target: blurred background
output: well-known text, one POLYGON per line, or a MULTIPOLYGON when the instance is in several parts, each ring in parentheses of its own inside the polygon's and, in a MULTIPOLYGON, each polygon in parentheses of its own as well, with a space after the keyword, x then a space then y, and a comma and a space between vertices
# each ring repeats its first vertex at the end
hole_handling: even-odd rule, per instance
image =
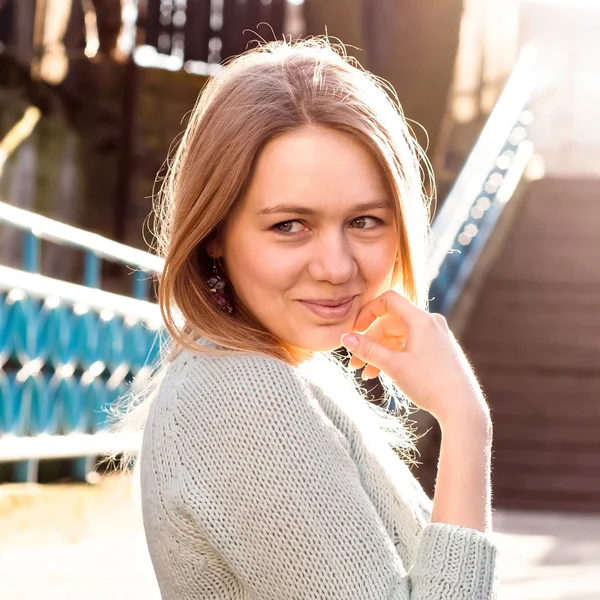
MULTIPOLYGON (((91 0, 0 0, 0 595, 3 599, 58 598, 159 598, 129 477, 116 475, 100 461, 107 453, 131 450, 137 439, 108 433, 106 409, 135 382, 143 382, 158 351, 161 328, 151 280, 162 264, 149 250, 151 197, 169 150, 175 146, 203 84, 220 69, 220 62, 243 51, 257 41, 325 34, 340 39, 363 66, 392 83, 416 135, 433 163, 438 200, 432 211, 431 310, 445 314, 475 368, 489 400, 495 424, 493 467, 495 534, 502 552, 501 599, 590 600, 600 598, 600 75, 600 3, 596 0, 91 0)), ((417 413, 420 458, 415 473, 429 493, 433 488, 440 430, 425 414, 417 413)), ((369 389, 375 402, 382 391, 376 384, 369 389)))

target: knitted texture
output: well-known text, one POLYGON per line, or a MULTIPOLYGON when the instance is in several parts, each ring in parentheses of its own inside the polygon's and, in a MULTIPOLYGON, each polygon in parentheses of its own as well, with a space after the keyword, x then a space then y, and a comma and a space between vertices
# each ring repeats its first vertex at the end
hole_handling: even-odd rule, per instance
POLYGON ((483 600, 495 598, 496 548, 482 532, 447 524, 430 523, 431 503, 402 460, 388 447, 370 421, 364 399, 331 371, 327 386, 320 386, 303 371, 272 358, 241 353, 234 356, 196 356, 184 351, 169 367, 151 407, 140 458, 142 506, 147 543, 163 600, 217 599, 222 600, 446 600, 483 600))

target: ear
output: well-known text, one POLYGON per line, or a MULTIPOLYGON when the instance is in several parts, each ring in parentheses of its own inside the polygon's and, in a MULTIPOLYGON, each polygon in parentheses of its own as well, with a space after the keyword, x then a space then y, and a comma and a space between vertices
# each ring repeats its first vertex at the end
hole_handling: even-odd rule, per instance
POLYGON ((218 258, 223 255, 222 246, 218 235, 212 235, 207 241, 204 245, 204 249, 211 258, 218 258))

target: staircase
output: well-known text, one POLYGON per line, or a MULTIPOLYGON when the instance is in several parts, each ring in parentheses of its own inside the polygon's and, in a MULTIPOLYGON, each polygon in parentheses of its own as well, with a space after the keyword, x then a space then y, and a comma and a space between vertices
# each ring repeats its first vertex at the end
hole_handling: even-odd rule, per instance
POLYGON ((600 511, 600 178, 557 179, 547 178, 531 184, 513 226, 497 259, 487 274, 475 309, 461 341, 482 383, 492 410, 495 426, 493 481, 496 507, 550 510, 600 511))

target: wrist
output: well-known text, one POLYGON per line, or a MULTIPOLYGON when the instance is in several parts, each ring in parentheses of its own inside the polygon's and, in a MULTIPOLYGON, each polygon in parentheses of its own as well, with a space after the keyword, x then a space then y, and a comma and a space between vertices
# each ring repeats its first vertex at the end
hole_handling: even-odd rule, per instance
POLYGON ((482 438, 491 440, 492 436, 492 423, 490 414, 487 406, 485 404, 465 410, 456 410, 437 420, 443 433, 478 435, 482 438))

